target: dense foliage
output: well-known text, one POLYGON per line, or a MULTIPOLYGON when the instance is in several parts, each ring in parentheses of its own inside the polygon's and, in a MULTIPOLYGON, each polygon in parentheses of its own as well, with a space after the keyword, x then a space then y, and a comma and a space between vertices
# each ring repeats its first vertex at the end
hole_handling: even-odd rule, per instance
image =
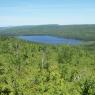
POLYGON ((61 37, 72 38, 78 39, 85 40, 95 41, 95 35, 94 37, 95 33, 95 25, 93 24, 91 25, 36 25, 30 26, 32 25, 28 26, 24 26, 10 27, 1 27, 0 30, 0 35, 37 35, 35 34, 39 35, 37 34, 42 35, 48 35, 61 37))
POLYGON ((0 95, 95 95, 95 53, 94 49, 90 48, 77 46, 59 45, 60 46, 54 45, 56 46, 49 45, 39 44, 22 41, 16 39, 11 37, 8 38, 4 37, 0 37, 0 95))

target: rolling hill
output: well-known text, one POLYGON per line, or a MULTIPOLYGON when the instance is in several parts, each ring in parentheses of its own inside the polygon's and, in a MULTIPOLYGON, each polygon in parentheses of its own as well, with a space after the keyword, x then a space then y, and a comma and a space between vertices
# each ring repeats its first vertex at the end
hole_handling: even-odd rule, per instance
POLYGON ((53 24, 51 25, 29 25, 23 26, 7 27, 1 27, 0 30, 0 35, 10 35, 14 36, 27 35, 48 35, 62 37, 71 38, 90 41, 95 41, 95 27, 94 23, 93 25, 61 25, 53 24))

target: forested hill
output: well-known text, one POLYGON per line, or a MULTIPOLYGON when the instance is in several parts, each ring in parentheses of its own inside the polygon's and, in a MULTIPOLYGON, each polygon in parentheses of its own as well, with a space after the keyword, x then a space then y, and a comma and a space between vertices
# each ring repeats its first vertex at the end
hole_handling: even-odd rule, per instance
POLYGON ((25 41, 19 40, 21 39, 17 39, 10 37, 0 37, 0 95, 95 95, 95 47, 93 50, 91 45, 88 49, 88 47, 80 46, 60 45, 50 45, 42 44, 32 43, 25 41))
POLYGON ((29 25, 23 26, 7 27, 1 27, 0 30, 0 35, 50 35, 62 37, 73 38, 84 40, 86 40, 95 41, 95 27, 94 23, 93 25, 61 25, 53 24, 51 25, 29 25))

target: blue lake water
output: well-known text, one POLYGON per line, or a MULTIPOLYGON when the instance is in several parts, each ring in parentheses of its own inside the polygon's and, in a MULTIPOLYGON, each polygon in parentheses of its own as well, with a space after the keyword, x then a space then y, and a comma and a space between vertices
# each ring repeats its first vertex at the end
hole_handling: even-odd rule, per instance
POLYGON ((72 39, 63 38, 51 36, 42 36, 38 35, 40 36, 19 36, 19 38, 24 40, 29 41, 41 43, 52 44, 70 44, 75 45, 80 43, 80 40, 72 39))

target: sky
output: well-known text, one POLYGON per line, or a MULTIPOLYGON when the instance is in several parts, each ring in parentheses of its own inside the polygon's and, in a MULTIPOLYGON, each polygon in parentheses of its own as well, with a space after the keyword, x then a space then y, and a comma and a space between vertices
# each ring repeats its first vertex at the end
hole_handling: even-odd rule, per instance
POLYGON ((95 0, 0 0, 0 27, 5 26, 11 26, 28 25, 34 25, 51 24, 70 25, 73 24, 95 24, 95 0))

